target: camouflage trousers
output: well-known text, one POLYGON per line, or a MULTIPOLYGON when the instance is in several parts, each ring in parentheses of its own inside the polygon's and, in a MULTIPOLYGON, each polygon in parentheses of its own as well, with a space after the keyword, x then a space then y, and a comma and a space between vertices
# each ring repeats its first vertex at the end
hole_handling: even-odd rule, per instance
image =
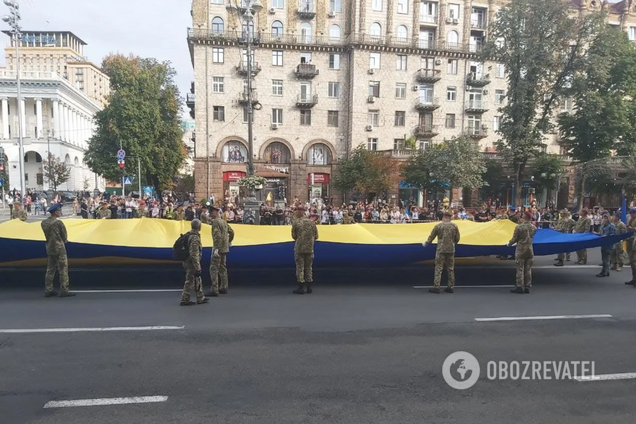
POLYGON ((212 293, 218 293, 220 289, 223 290, 227 290, 228 286, 228 272, 226 264, 226 259, 227 253, 220 253, 216 256, 212 255, 210 268, 210 272, 212 285, 212 293))
POLYGON ((610 262, 613 267, 620 267, 622 268, 624 264, 623 261, 624 254, 622 246, 622 243, 618 243, 616 247, 612 249, 610 262))
POLYGON ((516 288, 532 288, 532 269, 534 258, 516 258, 516 288))
POLYGON ((577 258, 577 262, 580 262, 587 263, 587 250, 585 249, 576 252, 577 258))
POLYGON ((298 283, 312 283, 313 281, 312 267, 314 255, 313 253, 295 253, 296 278, 298 283))
MULTIPOLYGON (((558 259, 561 263, 562 262, 565 260, 569 261, 571 253, 569 252, 567 253, 561 253, 558 255, 558 259)), ((578 255, 578 252, 577 253, 578 255)))
POLYGON ((455 272, 454 267, 455 257, 454 253, 436 253, 435 261, 434 282, 434 287, 439 288, 441 284, 442 274, 444 268, 446 268, 448 281, 447 284, 449 288, 453 288, 455 284, 455 272))
POLYGON ((193 290, 195 292, 197 301, 202 301, 205 297, 202 285, 202 281, 200 276, 198 277, 195 276, 195 269, 193 265, 188 262, 184 262, 183 266, 185 270, 185 282, 184 287, 181 298, 181 301, 185 302, 189 302, 193 290))
POLYGON ((67 254, 47 256, 47 267, 45 279, 45 292, 49 293, 54 291, 54 287, 53 283, 56 273, 59 273, 60 285, 60 289, 61 293, 66 293, 69 289, 68 262, 67 254))

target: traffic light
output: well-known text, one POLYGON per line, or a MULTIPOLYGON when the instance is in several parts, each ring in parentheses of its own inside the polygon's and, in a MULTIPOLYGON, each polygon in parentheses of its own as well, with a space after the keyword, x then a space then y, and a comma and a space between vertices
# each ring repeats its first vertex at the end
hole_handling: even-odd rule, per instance
POLYGON ((121 170, 123 170, 125 165, 123 164, 125 163, 120 163, 119 166, 121 170))

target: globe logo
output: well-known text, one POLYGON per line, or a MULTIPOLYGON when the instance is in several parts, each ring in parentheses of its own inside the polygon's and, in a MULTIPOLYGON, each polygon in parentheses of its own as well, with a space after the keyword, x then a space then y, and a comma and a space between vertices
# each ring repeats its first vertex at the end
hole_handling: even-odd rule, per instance
POLYGON ((453 353, 447 357, 443 364, 442 371, 444 379, 449 386, 458 390, 464 390, 473 386, 479 378, 480 372, 480 366, 478 360, 470 353, 462 351, 458 351, 453 353))

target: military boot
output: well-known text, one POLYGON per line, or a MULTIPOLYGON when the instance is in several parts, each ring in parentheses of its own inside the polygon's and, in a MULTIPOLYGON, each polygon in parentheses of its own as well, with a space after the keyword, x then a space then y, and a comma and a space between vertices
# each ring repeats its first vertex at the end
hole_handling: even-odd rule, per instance
POLYGON ((527 286, 524 290, 525 295, 526 294, 529 294, 530 292, 529 288, 527 286))
POLYGON ((305 293, 303 283, 299 283, 297 289, 292 292, 295 294, 304 295, 305 293))
POLYGON ((634 280, 626 282, 623 284, 628 285, 635 286, 636 288, 636 281, 634 280))
POLYGON ((522 294, 524 293, 524 289, 523 289, 520 287, 510 290, 511 293, 522 294))
POLYGON ((312 288, 311 283, 306 283, 306 293, 308 294, 312 294, 313 292, 312 288))
POLYGON ((76 296, 76 293, 68 292, 61 292, 59 295, 59 297, 63 298, 67 297, 71 297, 76 296))
POLYGON ((615 270, 617 270, 617 266, 615 264, 611 266, 610 269, 611 270, 617 271, 615 270))
POLYGON ((52 292, 45 292, 45 297, 51 297, 58 296, 58 292, 54 291, 50 291, 52 292))
POLYGON ((190 301, 181 301, 180 304, 180 306, 192 306, 196 305, 196 302, 190 301))
POLYGON ((450 287, 446 287, 444 291, 447 293, 454 293, 454 289, 450 287))
POLYGON ((434 287, 427 290, 431 293, 438 294, 440 294, 440 288, 438 287, 434 287))
POLYGON ((228 294, 228 290, 226 289, 220 289, 219 292, 219 294, 224 294, 222 295, 228 294))
POLYGON ((558 262, 554 264, 554 266, 561 267, 565 266, 564 265, 563 261, 558 261, 558 262))

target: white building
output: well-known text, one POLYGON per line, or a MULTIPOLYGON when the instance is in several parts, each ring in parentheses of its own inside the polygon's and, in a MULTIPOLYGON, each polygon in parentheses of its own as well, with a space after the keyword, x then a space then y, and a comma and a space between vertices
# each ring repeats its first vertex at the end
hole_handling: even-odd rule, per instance
MULTIPOLYGON (((85 44, 71 33, 51 33, 27 32, 20 41, 22 108, 22 123, 25 169, 26 189, 45 190, 50 188, 43 176, 42 162, 46 160, 49 152, 66 162, 71 171, 69 182, 56 189, 72 191, 103 189, 105 183, 90 171, 84 160, 84 153, 95 130, 93 115, 103 108, 101 101, 78 84, 76 73, 72 84, 68 79, 68 66, 57 62, 60 56, 71 62, 78 62, 82 52, 76 50, 85 44), (51 52, 51 61, 44 57, 48 48, 51 52), (34 50, 45 53, 34 55, 34 50)), ((20 174, 18 132, 17 76, 15 69, 15 47, 10 37, 11 46, 5 49, 7 69, 0 69, 0 96, 1 104, 0 123, 0 144, 5 150, 5 163, 9 173, 10 185, 7 189, 20 188, 20 174)), ((108 93, 102 86, 109 84, 107 76, 90 64, 93 73, 99 73, 95 79, 101 85, 99 93, 108 93)))

